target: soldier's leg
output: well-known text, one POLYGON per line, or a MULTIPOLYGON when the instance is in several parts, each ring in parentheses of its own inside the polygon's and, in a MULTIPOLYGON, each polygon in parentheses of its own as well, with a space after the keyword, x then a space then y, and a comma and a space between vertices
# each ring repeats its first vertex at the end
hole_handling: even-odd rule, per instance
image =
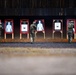
POLYGON ((72 42, 72 38, 71 33, 68 38, 68 42, 71 43, 72 42))
POLYGON ((68 42, 70 42, 70 35, 68 33, 68 42))
POLYGON ((30 34, 30 39, 32 44, 34 41, 34 39, 33 34, 30 34))
POLYGON ((30 40, 32 43, 32 34, 30 34, 30 40))
POLYGON ((35 33, 31 33, 33 34, 30 34, 30 37, 31 43, 34 43, 35 37, 35 33))
POLYGON ((30 41, 31 39, 31 44, 33 42, 33 38, 31 36, 30 41))
POLYGON ((70 44, 72 41, 73 37, 73 33, 71 33, 70 36, 70 44))
POLYGON ((33 43, 35 40, 35 33, 33 33, 33 43))
POLYGON ((70 41, 71 43, 72 41, 72 36, 70 41))

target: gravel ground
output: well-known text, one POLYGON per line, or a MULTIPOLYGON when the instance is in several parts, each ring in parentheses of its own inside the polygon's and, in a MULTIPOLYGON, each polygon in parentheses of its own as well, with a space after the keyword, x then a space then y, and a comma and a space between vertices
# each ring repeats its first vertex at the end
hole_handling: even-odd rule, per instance
POLYGON ((0 43, 0 55, 4 55, 2 54, 7 55, 27 55, 25 56, 29 55, 27 56, 32 55, 32 56, 35 55, 55 55, 53 54, 58 55, 76 55, 76 43, 56 43, 50 42, 52 43, 48 42, 43 42, 45 43, 41 42, 38 43, 38 42, 32 44, 28 42, 24 43, 0 43))
POLYGON ((15 43, 11 42, 13 43, 9 42, 11 43, 0 43, 0 47, 34 47, 38 48, 36 47, 45 48, 76 48, 76 43, 71 43, 63 42, 65 43, 59 42, 61 43, 57 42, 36 42, 32 44, 29 42, 22 42, 24 43, 19 42, 21 43, 17 42, 19 43, 13 42, 15 43))
POLYGON ((4 55, 10 56, 8 55, 13 56, 11 55, 16 56, 49 56, 56 55, 54 56, 59 55, 63 55, 68 56, 69 55, 76 56, 76 48, 38 48, 37 46, 37 48, 23 47, 14 47, 16 48, 12 47, 1 47, 0 50, 0 56, 4 56, 2 55, 6 56, 4 55))
POLYGON ((28 43, 0 43, 0 75, 76 75, 76 43, 70 43, 72 44, 66 43, 36 43, 32 44, 28 43))

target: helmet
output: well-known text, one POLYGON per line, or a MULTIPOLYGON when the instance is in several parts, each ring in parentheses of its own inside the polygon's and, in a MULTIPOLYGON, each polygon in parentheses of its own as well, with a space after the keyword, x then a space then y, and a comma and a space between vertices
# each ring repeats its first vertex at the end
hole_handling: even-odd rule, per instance
POLYGON ((35 21, 32 23, 37 23, 35 21))

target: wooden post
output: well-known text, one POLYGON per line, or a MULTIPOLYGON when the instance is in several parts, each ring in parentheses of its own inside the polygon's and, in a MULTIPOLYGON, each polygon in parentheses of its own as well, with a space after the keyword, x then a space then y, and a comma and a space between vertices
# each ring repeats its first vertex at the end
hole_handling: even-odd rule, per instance
POLYGON ((63 39, 63 32, 61 31, 60 30, 61 34, 61 39, 63 39))
POLYGON ((53 31, 52 35, 52 39, 54 39, 54 35, 55 31, 53 31))
POLYGON ((22 39, 22 34, 20 32, 20 39, 22 39))
POLYGON ((4 35, 4 39, 6 39, 6 32, 4 35))
POLYGON ((12 33, 12 39, 14 39, 14 33, 12 33))
POLYGON ((45 40, 45 31, 43 31, 44 37, 45 40))
POLYGON ((27 39, 29 39, 29 32, 27 35, 27 39))

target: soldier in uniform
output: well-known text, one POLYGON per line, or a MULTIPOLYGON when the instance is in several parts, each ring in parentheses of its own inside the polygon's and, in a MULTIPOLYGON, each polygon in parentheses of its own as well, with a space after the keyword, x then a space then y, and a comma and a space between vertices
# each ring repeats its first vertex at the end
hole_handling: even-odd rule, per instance
POLYGON ((0 37, 1 39, 2 29, 2 24, 0 20, 0 37))
POLYGON ((33 22, 30 26, 30 37, 31 43, 33 43, 35 38, 35 34, 36 26, 36 22, 33 22))
POLYGON ((69 23, 68 28, 68 42, 71 43, 72 42, 73 32, 73 26, 75 26, 71 23, 69 23))

